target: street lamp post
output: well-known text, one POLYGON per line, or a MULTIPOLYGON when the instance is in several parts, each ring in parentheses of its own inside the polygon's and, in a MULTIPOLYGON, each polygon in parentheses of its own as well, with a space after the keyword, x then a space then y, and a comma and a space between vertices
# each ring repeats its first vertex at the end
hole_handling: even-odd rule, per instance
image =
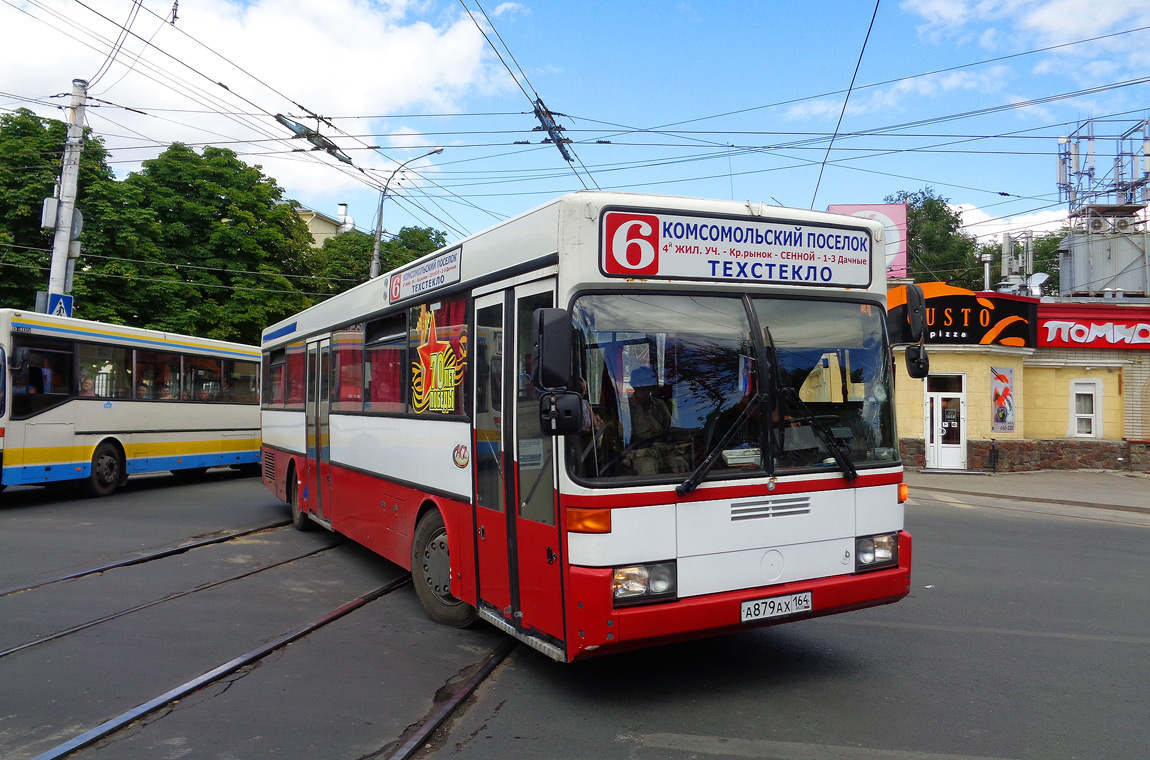
POLYGON ((400 164, 389 176, 382 189, 380 199, 374 236, 373 251, 369 271, 369 278, 377 278, 380 273, 380 254, 384 203, 390 183, 395 176, 409 164, 417 160, 442 153, 445 148, 439 147, 424 154, 412 158, 400 164))

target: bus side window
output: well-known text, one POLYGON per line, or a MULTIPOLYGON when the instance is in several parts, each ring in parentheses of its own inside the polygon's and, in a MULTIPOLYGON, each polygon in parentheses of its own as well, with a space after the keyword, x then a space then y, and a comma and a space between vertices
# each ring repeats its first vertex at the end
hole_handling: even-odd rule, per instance
POLYGON ((361 411, 363 401, 363 333, 361 325, 352 325, 333 333, 333 354, 335 377, 333 392, 333 410, 346 411, 361 411))
POLYGON ((63 402, 74 396, 76 391, 73 381, 73 355, 70 344, 47 340, 36 346, 17 346, 18 351, 26 349, 27 363, 21 365, 21 369, 13 373, 13 417, 27 417, 63 402))
POLYGON ((403 412, 405 407, 405 375, 404 370, 407 342, 407 322, 405 313, 401 313, 368 323, 365 335, 363 383, 365 390, 365 409, 373 411, 403 412))
POLYGON ((264 387, 262 397, 264 408, 283 408, 286 401, 286 352, 283 348, 264 354, 263 358, 264 366, 264 387))

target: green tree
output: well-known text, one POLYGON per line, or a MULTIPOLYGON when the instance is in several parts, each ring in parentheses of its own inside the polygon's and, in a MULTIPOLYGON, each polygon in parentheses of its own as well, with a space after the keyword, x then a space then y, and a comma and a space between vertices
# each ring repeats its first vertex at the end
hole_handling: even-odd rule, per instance
POLYGON ((907 229, 908 269, 915 282, 944 281, 952 285, 978 290, 982 288, 982 269, 976 255, 976 242, 973 237, 963 232, 961 216, 949 206, 949 200, 937 194, 932 188, 927 187, 916 192, 902 191, 885 198, 885 203, 905 203, 907 207, 907 229))
POLYGON ((316 257, 314 291, 334 294, 346 290, 367 280, 373 247, 373 236, 362 232, 353 231, 326 238, 316 257))
POLYGON ((208 146, 201 154, 178 142, 106 193, 97 196, 101 217, 91 233, 85 228, 88 256, 75 284, 78 315, 222 339, 257 343, 263 328, 311 304, 313 297, 300 288, 315 266, 310 234, 279 186, 258 168, 246 165, 230 150, 208 146))
MULTIPOLYGON (((67 127, 63 122, 40 118, 28 109, 19 109, 12 113, 0 115, 0 306, 14 308, 32 308, 36 291, 47 289, 53 231, 40 228, 43 199, 52 195, 60 174, 67 127)), ((107 163, 107 153, 102 143, 85 130, 78 182, 77 206, 87 222, 94 214, 88 199, 95 190, 115 182, 107 163)))
POLYGON ((1042 286, 1042 294, 1056 296, 1060 295, 1060 257, 1059 252, 1062 248, 1063 241, 1069 233, 1069 228, 1065 227, 1057 231, 1048 232, 1035 236, 1032 246, 1035 273, 1045 273, 1050 277, 1042 286))
MULTIPOLYGON (((356 231, 327 238, 317 255, 318 262, 315 271, 316 280, 314 287, 316 291, 334 294, 350 288, 367 280, 374 243, 374 236, 356 231)), ((394 237, 381 241, 380 254, 380 272, 385 273, 445 246, 446 234, 433 228, 403 227, 394 237)))

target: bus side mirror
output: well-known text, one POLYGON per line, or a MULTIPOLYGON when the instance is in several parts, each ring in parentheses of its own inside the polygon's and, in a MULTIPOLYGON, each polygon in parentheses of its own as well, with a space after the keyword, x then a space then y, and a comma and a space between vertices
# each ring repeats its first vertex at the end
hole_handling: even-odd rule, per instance
POLYGON ((925 329, 925 298, 922 288, 917 284, 908 284, 906 288, 906 310, 907 328, 906 335, 909 343, 921 343, 925 329))
POLYGON ((28 363, 28 348, 17 348, 8 358, 7 364, 10 370, 14 372, 19 372, 27 369, 28 363))
POLYGON ((533 335, 534 339, 533 360, 531 379, 538 390, 558 388, 563 390, 569 386, 572 372, 572 353, 574 330, 569 313, 565 309, 551 308, 539 308, 533 312, 533 335))
POLYGON ((540 429, 546 435, 563 436, 579 432, 582 428, 582 417, 583 405, 581 396, 577 393, 566 391, 544 392, 540 399, 540 429))
POLYGON ((929 373, 929 360, 925 345, 921 344, 907 345, 905 351, 905 362, 908 375, 913 378, 920 379, 927 377, 929 373))

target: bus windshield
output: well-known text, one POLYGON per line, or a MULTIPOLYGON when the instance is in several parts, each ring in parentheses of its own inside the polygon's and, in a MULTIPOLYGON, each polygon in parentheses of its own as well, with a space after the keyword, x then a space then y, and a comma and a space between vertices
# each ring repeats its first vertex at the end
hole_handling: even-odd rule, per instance
POLYGON ((708 478, 755 477, 786 471, 844 471, 899 462, 892 404, 891 370, 882 309, 869 303, 807 299, 598 294, 578 298, 572 314, 578 335, 578 373, 584 404, 582 432, 569 437, 567 459, 572 477, 598 486, 636 481, 683 481, 704 469, 708 478))

